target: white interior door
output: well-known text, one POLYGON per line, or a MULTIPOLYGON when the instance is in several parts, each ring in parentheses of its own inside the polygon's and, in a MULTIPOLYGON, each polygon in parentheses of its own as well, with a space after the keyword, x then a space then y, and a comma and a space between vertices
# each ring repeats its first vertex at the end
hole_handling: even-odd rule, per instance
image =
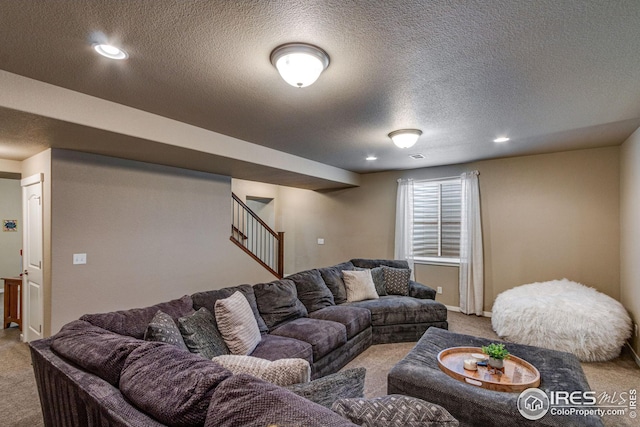
POLYGON ((31 341, 43 337, 43 233, 42 173, 23 179, 21 183, 23 190, 23 263, 24 268, 23 277, 23 341, 31 341))

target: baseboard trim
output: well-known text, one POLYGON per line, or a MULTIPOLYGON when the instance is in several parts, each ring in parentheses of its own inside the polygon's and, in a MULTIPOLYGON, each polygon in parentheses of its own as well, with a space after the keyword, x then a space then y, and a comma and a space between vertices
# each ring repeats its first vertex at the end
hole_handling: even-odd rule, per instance
MULTIPOLYGON (((460 308, 455 306, 452 306, 446 305, 444 306, 448 309, 447 310, 454 312, 461 312, 460 308)), ((483 314, 484 317, 492 317, 492 312, 484 311, 483 314)))
POLYGON ((626 342, 626 344, 629 349, 630 350, 635 361, 639 368, 640 366, 640 357, 638 356, 629 342, 626 342))

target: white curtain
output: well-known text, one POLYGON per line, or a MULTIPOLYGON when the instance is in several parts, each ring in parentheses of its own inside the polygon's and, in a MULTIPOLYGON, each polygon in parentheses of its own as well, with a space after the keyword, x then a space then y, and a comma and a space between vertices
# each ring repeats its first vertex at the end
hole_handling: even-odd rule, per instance
POLYGON ((414 276, 413 245, 412 239, 413 235, 413 180, 409 179, 403 180, 399 178, 398 183, 396 207, 395 247, 394 254, 395 259, 406 259, 411 269, 412 279, 414 276))
POLYGON ((478 171, 461 174, 462 192, 461 218, 460 255, 459 282, 461 312, 468 314, 475 314, 481 316, 483 312, 484 286, 483 267, 483 254, 478 176, 478 171))

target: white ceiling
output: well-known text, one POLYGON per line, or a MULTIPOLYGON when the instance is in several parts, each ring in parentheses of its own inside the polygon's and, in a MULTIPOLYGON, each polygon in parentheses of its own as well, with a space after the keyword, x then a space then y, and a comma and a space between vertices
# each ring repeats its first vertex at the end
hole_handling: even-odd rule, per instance
MULTIPOLYGON (((640 1, 535 0, 397 1, 370 0, 284 1, 83 0, 1 0, 0 9, 0 69, 294 155, 350 171, 362 173, 450 164, 486 159, 621 144, 640 124, 640 1), (284 83, 268 60, 272 49, 286 42, 308 42, 322 47, 332 59, 329 67, 314 85, 299 90, 284 83), (122 46, 131 56, 124 62, 114 62, 93 54, 91 43, 102 38, 122 46), (416 146, 405 151, 394 147, 386 135, 391 131, 408 127, 424 131, 416 146), (498 145, 491 140, 506 134, 511 142, 498 145), (412 160, 408 154, 422 153, 426 159, 412 160), (376 162, 365 162, 366 155, 377 155, 376 162)), ((126 153, 103 148, 119 137, 117 129, 92 135, 50 123, 56 119, 23 112, 3 99, 0 87, 0 157, 19 160, 49 146, 131 157, 126 153)), ((171 165, 175 154, 151 160, 171 165)))

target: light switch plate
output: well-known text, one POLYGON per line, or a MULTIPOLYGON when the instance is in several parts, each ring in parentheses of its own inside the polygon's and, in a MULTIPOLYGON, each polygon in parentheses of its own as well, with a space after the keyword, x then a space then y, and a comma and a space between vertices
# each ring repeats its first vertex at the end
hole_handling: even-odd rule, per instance
POLYGON ((317 240, 317 244, 320 245, 324 245, 325 243, 325 242, 324 238, 318 238, 317 240))
POLYGON ((85 253, 80 253, 78 254, 73 254, 73 263, 74 265, 81 264, 86 264, 87 262, 87 254, 85 253))
POLYGON ((443 292, 443 291, 442 287, 437 287, 437 294, 442 294, 443 292))

